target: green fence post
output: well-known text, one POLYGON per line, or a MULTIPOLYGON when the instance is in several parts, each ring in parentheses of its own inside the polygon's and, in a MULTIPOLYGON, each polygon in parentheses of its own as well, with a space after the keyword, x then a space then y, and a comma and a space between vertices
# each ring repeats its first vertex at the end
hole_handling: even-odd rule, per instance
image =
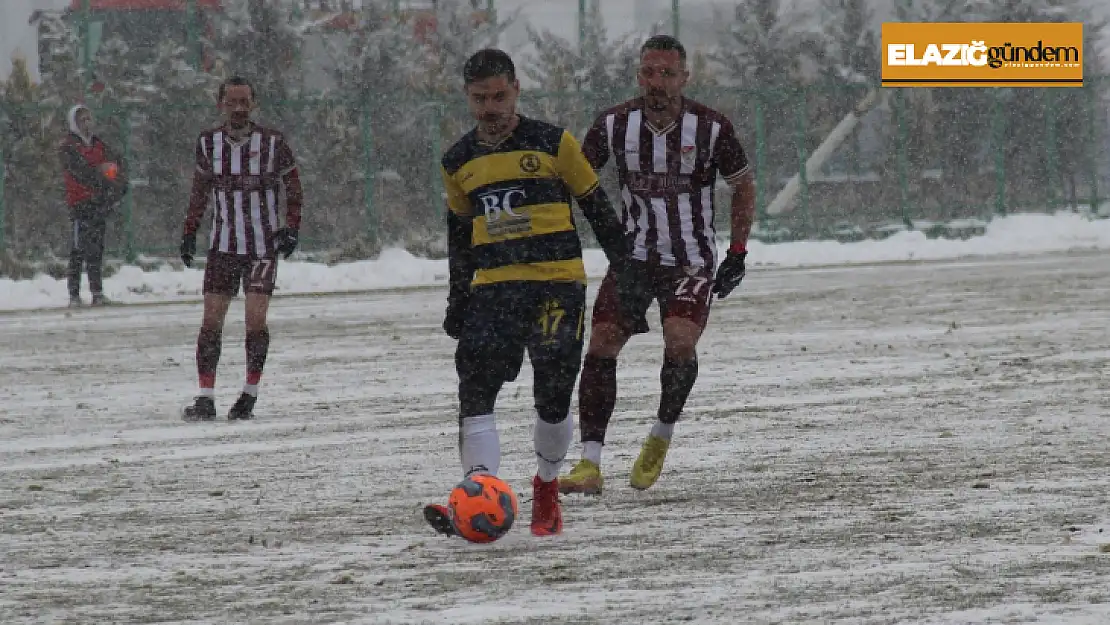
POLYGON ((1048 88, 1044 90, 1045 94, 1044 104, 1046 125, 1045 132, 1045 148, 1048 180, 1047 189, 1047 201, 1052 210, 1055 211, 1059 200, 1057 189, 1060 177, 1058 158, 1058 147, 1056 137, 1055 110, 1056 92, 1054 88, 1048 88))
MULTIPOLYGON (((123 212, 125 223, 125 256, 127 263, 134 264, 137 259, 137 251, 135 243, 135 237, 133 217, 133 199, 134 187, 131 186, 123 199, 123 212)), ((128 168, 128 172, 133 171, 133 157, 131 145, 131 136, 132 132, 130 111, 124 108, 121 138, 123 145, 124 162, 128 168)))
POLYGON ((442 104, 437 103, 432 106, 433 119, 430 125, 432 135, 430 136, 431 154, 430 161, 432 200, 434 208, 438 217, 445 218, 445 212, 446 204, 443 199, 443 181, 440 173, 439 158, 441 151, 441 140, 443 111, 441 110, 442 104))
POLYGON ((580 54, 584 49, 586 37, 587 11, 586 0, 579 0, 578 5, 577 17, 578 21, 578 47, 580 54))
POLYGON ((769 217, 766 213, 766 203, 765 199, 766 191, 765 179, 766 175, 766 146, 764 110, 764 93, 762 89, 755 91, 755 155, 756 165, 755 176, 757 219, 765 224, 769 217))
POLYGON ((6 213, 5 192, 6 170, 6 158, 4 150, 4 136, 2 130, 3 126, 0 126, 0 255, 6 251, 6 213))
POLYGON ((362 101, 361 106, 361 115, 362 137, 364 156, 364 218, 366 235, 369 241, 375 241, 377 237, 377 227, 374 209, 374 202, 373 143, 370 108, 368 101, 362 101))
POLYGON ((194 70, 200 69, 199 54, 199 41, 197 21, 197 7, 196 0, 186 0, 186 43, 188 54, 187 56, 188 62, 194 70))
POLYGON ((896 91, 894 100, 898 134, 898 143, 897 164, 900 201, 900 211, 904 225, 911 230, 915 227, 910 216, 908 178, 908 156, 907 152, 908 134, 908 128, 906 110, 905 91, 902 87, 896 91))
POLYGON ((796 146, 799 165, 800 197, 799 202, 802 213, 803 221, 807 230, 812 230, 813 225, 809 209, 809 189, 806 162, 808 158, 805 143, 807 128, 807 87, 803 87, 799 90, 801 103, 797 108, 796 146))
POLYGON ((992 142, 994 147, 995 183, 995 203, 994 210, 995 214, 1001 216, 1006 214, 1005 192, 1006 188, 1005 159, 1005 121, 1001 89, 993 89, 994 96, 992 102, 992 142))
POLYGON ((1088 85, 1084 87, 1087 95, 1087 122, 1088 126, 1086 155, 1088 168, 1090 196, 1090 206, 1092 215, 1097 216, 1099 212, 1097 148, 1097 127, 1095 113, 1097 105, 1097 87, 1093 85, 1088 85))
POLYGON ((80 23, 79 29, 83 40, 83 55, 82 64, 83 72, 82 81, 83 93, 88 94, 91 85, 90 81, 92 70, 92 45, 91 22, 91 11, 90 0, 83 0, 82 5, 80 23))

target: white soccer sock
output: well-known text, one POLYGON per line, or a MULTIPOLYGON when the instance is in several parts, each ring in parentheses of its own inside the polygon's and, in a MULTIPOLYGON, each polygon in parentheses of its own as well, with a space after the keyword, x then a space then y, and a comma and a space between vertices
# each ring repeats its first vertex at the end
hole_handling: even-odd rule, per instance
POLYGON ((670 441, 673 435, 675 424, 666 424, 660 421, 656 421, 651 430, 651 435, 670 441))
POLYGON ((585 441, 583 444, 583 459, 588 460, 599 466, 600 466, 603 443, 596 441, 585 441))
POLYGON ((460 420, 460 456, 464 477, 474 473, 487 473, 496 476, 499 470, 500 450, 499 438, 496 426, 495 415, 491 414, 466 417, 460 420))
POLYGON ((200 387, 199 389, 198 396, 211 398, 215 398, 214 388, 210 388, 200 387))
POLYGON ((574 426, 573 419, 569 414, 564 420, 558 423, 548 423, 537 416, 534 431, 534 445, 538 463, 538 475, 542 481, 549 482, 557 478, 560 470, 574 437, 574 426))
POLYGON ((258 394, 259 386, 258 384, 244 384, 242 392, 251 396, 257 398, 258 394))

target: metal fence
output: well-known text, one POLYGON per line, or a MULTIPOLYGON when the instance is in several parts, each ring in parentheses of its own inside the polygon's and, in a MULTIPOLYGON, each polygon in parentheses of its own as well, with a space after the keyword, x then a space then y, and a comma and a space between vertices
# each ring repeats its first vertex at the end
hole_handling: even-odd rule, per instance
MULTIPOLYGON (((889 89, 817 171, 806 171, 805 163, 852 104, 862 98, 867 87, 815 86, 783 92, 754 89, 695 90, 688 95, 730 115, 756 169, 759 219, 754 237, 766 240, 879 236, 904 227, 927 229, 1014 212, 1075 209, 1105 216, 1110 179, 1107 80, 1099 77, 1080 89, 889 89), (792 175, 800 177, 798 196, 788 211, 770 217, 765 209, 792 175), (953 118, 943 99, 957 91, 983 105, 953 118)), ((397 242, 427 252, 442 244, 443 201, 438 162, 443 151, 472 125, 461 98, 440 99, 418 94, 385 94, 367 101, 312 100, 264 104, 259 119, 285 130, 300 162, 306 198, 302 235, 305 249, 359 249, 397 242)), ((193 146, 198 131, 218 121, 212 104, 182 104, 150 111, 116 104, 96 111, 101 136, 125 154, 134 184, 111 224, 110 239, 114 253, 132 260, 140 255, 172 255, 177 246, 193 168, 193 146)), ((56 146, 65 131, 64 110, 7 106, 0 114, 8 122, 0 128, 25 128, 21 137, 0 129, 0 247, 28 257, 68 253, 68 219, 56 146)), ((565 125, 580 138, 599 111, 628 94, 524 93, 521 112, 565 125)), ((721 190, 718 219, 727 233, 727 190, 721 190)), ((602 177, 617 198, 610 173, 602 177)))

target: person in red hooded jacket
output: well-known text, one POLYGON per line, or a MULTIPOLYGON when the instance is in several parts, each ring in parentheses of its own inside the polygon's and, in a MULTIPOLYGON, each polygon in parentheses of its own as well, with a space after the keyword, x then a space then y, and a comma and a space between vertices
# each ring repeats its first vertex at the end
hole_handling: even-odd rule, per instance
POLYGON ((67 116, 69 132, 59 147, 65 185, 65 193, 71 220, 71 251, 68 272, 68 288, 71 307, 81 307, 80 290, 82 269, 86 269, 94 306, 108 304, 109 300, 103 295, 102 269, 105 233, 108 215, 127 191, 128 184, 122 159, 93 133, 93 118, 90 108, 79 104, 71 108, 67 116))

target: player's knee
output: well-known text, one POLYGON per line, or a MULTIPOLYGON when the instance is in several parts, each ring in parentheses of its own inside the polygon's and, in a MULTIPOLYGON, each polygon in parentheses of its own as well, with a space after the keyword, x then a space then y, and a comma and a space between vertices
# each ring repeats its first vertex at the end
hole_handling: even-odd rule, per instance
POLYGON ((252 334, 259 335, 268 333, 268 325, 265 317, 259 318, 255 318, 247 317, 245 324, 247 334, 252 334))
POLYGON ((667 359, 677 361, 686 361, 696 359, 697 353, 696 344, 689 344, 683 343, 681 344, 667 345, 664 350, 664 354, 667 359))
POLYGON ((591 335, 587 353, 591 356, 598 358, 611 359, 617 358, 628 339, 627 334, 618 326, 614 324, 595 324, 591 330, 591 335))
POLYGON ((569 413, 577 371, 577 367, 564 367, 543 377, 534 387, 535 405, 539 418, 548 423, 559 423, 566 419, 569 413))
POLYGON ((460 348, 456 355, 456 367, 459 377, 460 418, 489 414, 493 412, 497 396, 504 382, 503 376, 499 374, 495 367, 490 366, 468 350, 460 348))
POLYGON ((702 329, 699 325, 686 319, 678 318, 672 318, 664 321, 664 350, 667 357, 676 360, 688 360, 696 358, 697 345, 701 335, 702 329))
POLYGON ((205 316, 201 324, 200 331, 202 335, 214 334, 218 335, 222 333, 223 326, 224 324, 222 318, 205 316))
POLYGON ((502 385, 487 377, 479 376, 464 379, 460 379, 459 390, 460 412, 460 419, 481 415, 485 415, 493 413, 497 396, 502 385))
POLYGON ((569 416, 569 407, 570 403, 569 396, 566 402, 558 402, 556 401, 544 404, 537 403, 536 408, 539 418, 546 423, 555 424, 565 421, 569 416))

